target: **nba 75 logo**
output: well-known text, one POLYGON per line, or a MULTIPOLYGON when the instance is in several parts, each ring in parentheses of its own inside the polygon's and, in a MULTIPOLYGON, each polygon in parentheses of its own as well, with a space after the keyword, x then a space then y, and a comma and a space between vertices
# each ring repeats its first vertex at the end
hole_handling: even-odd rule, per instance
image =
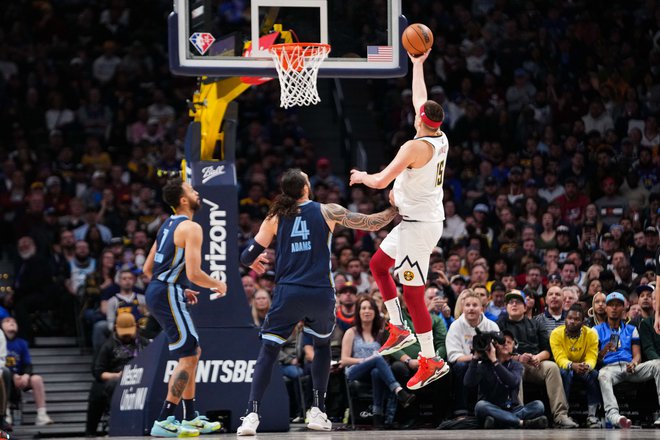
POLYGON ((189 40, 201 55, 204 55, 211 46, 215 41, 215 39, 212 34, 203 32, 197 32, 192 34, 189 40))

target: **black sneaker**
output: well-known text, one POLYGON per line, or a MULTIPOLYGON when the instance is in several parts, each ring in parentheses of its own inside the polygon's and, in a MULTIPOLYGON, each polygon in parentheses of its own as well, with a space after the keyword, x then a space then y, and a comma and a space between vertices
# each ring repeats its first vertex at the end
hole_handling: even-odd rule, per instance
POLYGON ((396 395, 396 396, 398 400, 401 404, 403 408, 407 408, 408 407, 416 400, 416 396, 412 393, 408 393, 405 389, 402 388, 396 395))
POLYGON ((524 420, 523 423, 523 428, 528 429, 546 429, 548 425, 548 420, 545 416, 541 416, 532 419, 524 420))
POLYGON ((483 428, 486 429, 494 429, 495 425, 495 420, 494 418, 490 416, 486 416, 483 423, 483 428))

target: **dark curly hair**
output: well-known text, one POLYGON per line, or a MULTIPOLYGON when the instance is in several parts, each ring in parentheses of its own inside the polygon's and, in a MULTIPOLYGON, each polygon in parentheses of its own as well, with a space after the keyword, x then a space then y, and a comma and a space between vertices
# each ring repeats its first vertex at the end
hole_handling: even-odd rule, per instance
POLYGON ((299 168, 294 168, 286 171, 283 175, 281 181, 281 194, 277 196, 270 208, 267 217, 279 216, 291 218, 296 216, 300 212, 296 201, 303 196, 304 188, 308 181, 299 168))

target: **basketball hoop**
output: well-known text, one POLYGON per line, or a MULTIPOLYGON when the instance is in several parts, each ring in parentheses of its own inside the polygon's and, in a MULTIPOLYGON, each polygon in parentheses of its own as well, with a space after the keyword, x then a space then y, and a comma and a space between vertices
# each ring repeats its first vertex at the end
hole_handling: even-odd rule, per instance
POLYGON ((273 59, 278 75, 281 87, 280 105, 285 109, 296 105, 301 106, 316 104, 320 101, 317 89, 317 76, 320 65, 327 57, 331 49, 330 44, 314 43, 290 43, 273 45, 268 49, 273 59))

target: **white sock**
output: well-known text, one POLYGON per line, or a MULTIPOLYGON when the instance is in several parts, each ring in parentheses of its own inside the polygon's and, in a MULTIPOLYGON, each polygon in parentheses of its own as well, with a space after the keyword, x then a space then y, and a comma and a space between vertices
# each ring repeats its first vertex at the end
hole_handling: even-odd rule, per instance
POLYGON ((40 415, 45 415, 47 414, 46 407, 40 407, 42 408, 37 408, 37 414, 40 415))
POLYGON ((420 352, 422 356, 428 358, 432 358, 436 356, 434 344, 433 339, 433 333, 434 332, 430 331, 425 333, 418 333, 417 338, 421 346, 421 352, 420 352))
POLYGON ((401 313, 401 307, 398 298, 393 298, 395 299, 388 300, 384 302, 389 314, 390 322, 395 325, 399 326, 403 326, 403 323, 401 313))

